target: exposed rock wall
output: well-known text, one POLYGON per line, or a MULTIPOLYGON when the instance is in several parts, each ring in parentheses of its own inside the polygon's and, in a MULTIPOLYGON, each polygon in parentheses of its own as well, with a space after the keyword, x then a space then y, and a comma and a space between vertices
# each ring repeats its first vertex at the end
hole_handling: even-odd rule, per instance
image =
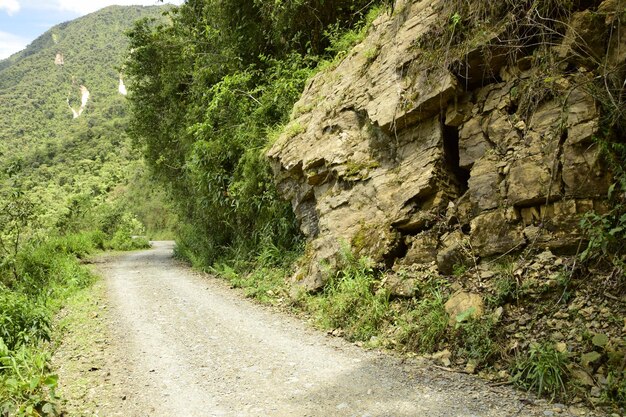
POLYGON ((603 209, 611 177, 593 139, 601 121, 599 107, 588 88, 595 74, 576 52, 574 38, 585 31, 603 47, 609 43, 608 58, 623 65, 626 46, 625 37, 605 39, 610 19, 622 0, 606 0, 596 10, 582 10, 572 15, 571 29, 552 50, 561 57, 562 66, 555 68, 553 77, 533 85, 539 71, 530 51, 511 63, 497 43, 497 32, 458 60, 464 65, 438 65, 432 51, 419 46, 436 25, 441 25, 442 0, 425 0, 397 4, 395 15, 378 17, 364 42, 353 49, 338 65, 313 77, 293 111, 292 120, 268 154, 274 170, 279 191, 290 200, 309 242, 306 263, 293 279, 313 291, 324 283, 320 263, 334 263, 342 241, 348 242, 359 255, 367 255, 389 267, 436 263, 441 273, 450 273, 454 264, 469 263, 534 246, 565 252, 577 249, 580 238, 577 226, 581 212, 603 209), (548 84, 550 94, 538 95, 535 90, 544 88, 548 84))

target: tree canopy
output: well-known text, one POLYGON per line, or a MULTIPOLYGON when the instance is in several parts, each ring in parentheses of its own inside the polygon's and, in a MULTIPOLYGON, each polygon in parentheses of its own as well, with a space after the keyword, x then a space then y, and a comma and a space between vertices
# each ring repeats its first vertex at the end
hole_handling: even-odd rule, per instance
POLYGON ((293 105, 320 60, 330 55, 329 46, 337 34, 356 26, 375 2, 359 0, 298 0, 290 2, 225 0, 191 0, 172 11, 166 24, 147 19, 136 24, 129 34, 131 52, 126 64, 130 79, 132 117, 130 135, 140 144, 153 173, 171 188, 187 230, 179 241, 179 249, 202 264, 209 265, 222 257, 241 254, 255 255, 267 248, 291 248, 298 240, 297 227, 290 207, 278 199, 268 165, 262 153, 271 137, 287 119, 293 105))

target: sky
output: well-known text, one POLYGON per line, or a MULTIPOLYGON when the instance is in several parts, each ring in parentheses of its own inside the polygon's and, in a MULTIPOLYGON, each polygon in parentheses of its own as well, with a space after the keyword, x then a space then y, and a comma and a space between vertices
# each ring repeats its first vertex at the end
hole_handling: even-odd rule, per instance
MULTIPOLYGON (((77 18, 110 5, 151 5, 164 4, 155 0, 0 0, 0 59, 3 59, 20 50, 24 49, 27 45, 54 25, 77 18)), ((169 0, 164 3, 181 4, 183 0, 169 0)))

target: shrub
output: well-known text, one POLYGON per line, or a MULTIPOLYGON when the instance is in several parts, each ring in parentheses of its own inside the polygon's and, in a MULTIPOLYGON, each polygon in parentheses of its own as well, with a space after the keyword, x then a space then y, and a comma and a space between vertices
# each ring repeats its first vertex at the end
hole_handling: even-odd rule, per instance
POLYGON ((42 297, 47 298, 56 287, 82 288, 91 282, 92 277, 88 270, 77 263, 76 258, 92 252, 94 247, 93 242, 83 237, 70 236, 69 238, 53 238, 47 241, 37 242, 23 248, 17 258, 17 269, 20 280, 13 283, 13 288, 33 298, 42 297))
POLYGON ((110 248, 118 250, 129 250, 146 248, 150 247, 150 243, 145 236, 140 236, 144 231, 144 227, 135 216, 129 213, 124 213, 121 218, 120 222, 117 226, 112 238, 108 245, 110 248))
POLYGON ((48 355, 32 347, 21 346, 17 351, 11 352, 0 338, 0 416, 54 416, 59 415, 56 405, 57 398, 55 393, 58 377, 48 372, 48 355))
POLYGON ((78 262, 77 256, 84 256, 103 244, 103 233, 94 232, 76 234, 33 241, 19 249, 14 266, 18 279, 11 281, 11 287, 0 287, 0 416, 37 416, 58 415, 55 405, 57 399, 54 392, 57 378, 49 373, 48 358, 51 316, 68 294, 89 284, 92 280, 92 274, 78 262))
POLYGON ((48 340, 50 335, 50 317, 49 313, 43 304, 28 298, 26 295, 2 289, 0 292, 0 343, 12 351, 22 345, 41 340, 48 340))

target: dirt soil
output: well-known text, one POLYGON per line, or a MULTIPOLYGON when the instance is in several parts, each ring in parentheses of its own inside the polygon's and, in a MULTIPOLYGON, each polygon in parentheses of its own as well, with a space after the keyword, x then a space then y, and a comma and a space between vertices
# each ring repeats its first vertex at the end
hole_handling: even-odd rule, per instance
POLYGON ((173 242, 155 242, 153 249, 106 258, 95 265, 103 278, 89 292, 84 300, 65 312, 66 332, 53 361, 60 378, 60 393, 65 399, 64 406, 69 416, 369 416, 477 417, 506 416, 594 416, 593 411, 536 400, 507 386, 494 386, 473 376, 448 371, 422 361, 393 356, 383 352, 364 350, 342 339, 329 336, 312 328, 302 320, 254 303, 219 279, 192 271, 172 258, 173 242))

